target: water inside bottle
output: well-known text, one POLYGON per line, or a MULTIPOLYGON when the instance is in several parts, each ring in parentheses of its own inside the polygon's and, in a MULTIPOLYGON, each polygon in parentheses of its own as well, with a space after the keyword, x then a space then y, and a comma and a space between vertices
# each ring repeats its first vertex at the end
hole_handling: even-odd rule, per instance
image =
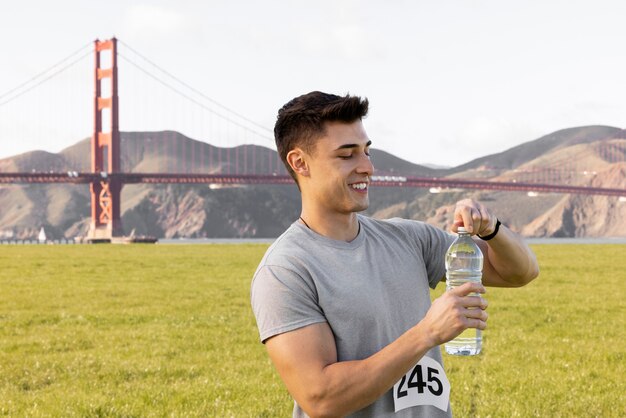
MULTIPOLYGON (((458 269, 460 270, 448 271, 446 273, 446 289, 449 290, 456 287, 460 286, 468 282, 474 282, 481 283, 482 276, 482 272, 480 270, 464 269, 458 269)), ((469 295, 477 295, 479 294, 473 293, 469 295)))
POLYGON ((479 354, 481 352, 482 344, 482 337, 481 330, 472 328, 468 328, 457 337, 455 339, 445 343, 445 350, 447 354, 462 356, 470 356, 479 354))
MULTIPOLYGON (((466 330, 453 340, 445 343, 445 352, 451 355, 466 356, 476 355, 480 353, 482 346, 482 334, 480 329, 471 328, 466 330)), ((447 290, 457 287, 467 282, 481 282, 482 272, 477 270, 463 269, 464 270, 448 271, 446 274, 446 286, 447 290)), ((476 293, 471 293, 470 296, 480 296, 476 293)))

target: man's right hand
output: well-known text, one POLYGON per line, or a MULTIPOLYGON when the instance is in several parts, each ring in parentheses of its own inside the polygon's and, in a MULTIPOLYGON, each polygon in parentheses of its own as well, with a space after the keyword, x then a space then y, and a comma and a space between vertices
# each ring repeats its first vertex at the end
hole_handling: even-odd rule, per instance
POLYGON ((458 287, 445 292, 442 296, 434 300, 431 307, 420 324, 431 339, 432 347, 440 345, 453 339, 469 328, 477 328, 482 330, 486 328, 488 315, 485 310, 488 305, 486 300, 480 296, 468 296, 473 293, 485 294, 485 287, 479 283, 466 283, 458 287))

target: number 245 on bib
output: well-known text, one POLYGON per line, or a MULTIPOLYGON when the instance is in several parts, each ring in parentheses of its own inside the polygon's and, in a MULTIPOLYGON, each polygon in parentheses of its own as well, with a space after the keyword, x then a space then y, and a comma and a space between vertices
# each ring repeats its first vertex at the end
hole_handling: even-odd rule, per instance
POLYGON ((432 405, 444 411, 448 410, 449 403, 450 385, 444 370, 440 363, 429 357, 425 356, 412 368, 394 385, 393 392, 395 412, 409 407, 421 405, 432 405))

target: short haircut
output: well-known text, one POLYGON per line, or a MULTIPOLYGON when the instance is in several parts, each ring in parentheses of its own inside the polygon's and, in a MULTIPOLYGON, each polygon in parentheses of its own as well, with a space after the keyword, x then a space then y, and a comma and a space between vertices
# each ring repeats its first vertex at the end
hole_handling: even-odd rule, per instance
POLYGON ((367 115, 369 103, 367 99, 356 96, 339 96, 316 91, 295 98, 284 105, 278 112, 277 120, 274 129, 275 140, 278 152, 290 175, 297 181, 296 176, 287 161, 287 154, 297 146, 309 153, 313 152, 315 141, 325 134, 325 123, 336 121, 350 123, 360 120, 367 115))

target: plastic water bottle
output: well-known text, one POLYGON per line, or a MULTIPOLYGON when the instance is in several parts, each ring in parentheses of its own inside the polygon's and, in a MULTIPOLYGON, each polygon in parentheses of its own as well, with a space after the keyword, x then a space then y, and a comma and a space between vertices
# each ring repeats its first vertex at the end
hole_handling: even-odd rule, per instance
MULTIPOLYGON (((481 282, 483 263, 483 254, 478 246, 471 237, 464 227, 458 227, 458 237, 449 248, 445 256, 446 276, 446 289, 449 290, 457 287, 467 282, 481 282)), ((445 344, 445 351, 449 354, 453 355, 466 356, 476 355, 480 353, 482 346, 482 339, 481 330, 473 328, 469 328, 454 339, 445 344)), ((475 293, 471 295, 479 295, 475 293)))

